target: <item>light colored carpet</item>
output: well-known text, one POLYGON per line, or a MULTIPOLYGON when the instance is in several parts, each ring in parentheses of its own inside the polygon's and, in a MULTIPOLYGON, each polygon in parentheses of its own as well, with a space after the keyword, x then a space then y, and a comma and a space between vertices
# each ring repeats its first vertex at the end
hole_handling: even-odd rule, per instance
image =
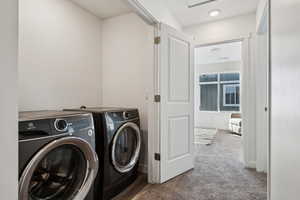
POLYGON ((194 142, 195 144, 208 145, 212 144, 215 138, 216 138, 217 130, 218 129, 213 129, 199 128, 195 128, 194 131, 194 142))
POLYGON ((239 158, 242 145, 241 136, 233 135, 225 131, 218 130, 218 132, 214 141, 211 145, 195 145, 195 165, 194 169, 175 178, 163 184, 142 184, 138 182, 139 191, 136 191, 137 186, 131 188, 135 190, 127 195, 123 193, 121 200, 267 200, 267 175, 262 173, 258 173, 254 170, 245 168, 244 164, 240 162, 239 158))

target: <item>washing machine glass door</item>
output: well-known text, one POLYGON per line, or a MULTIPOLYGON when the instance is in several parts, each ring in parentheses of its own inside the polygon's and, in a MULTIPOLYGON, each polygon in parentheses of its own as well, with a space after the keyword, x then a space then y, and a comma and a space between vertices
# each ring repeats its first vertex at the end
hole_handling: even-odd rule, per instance
POLYGON ((140 152, 141 144, 141 139, 140 130, 138 126, 134 123, 128 122, 119 128, 115 135, 113 139, 111 155, 112 157, 112 162, 116 170, 121 173, 125 173, 131 170, 136 164, 138 160, 140 152))
POLYGON ((52 142, 47 145, 36 154, 24 170, 20 179, 19 186, 19 199, 24 200, 83 200, 88 193, 96 175, 98 168, 98 160, 94 151, 88 143, 81 139, 73 137, 66 137, 52 142))

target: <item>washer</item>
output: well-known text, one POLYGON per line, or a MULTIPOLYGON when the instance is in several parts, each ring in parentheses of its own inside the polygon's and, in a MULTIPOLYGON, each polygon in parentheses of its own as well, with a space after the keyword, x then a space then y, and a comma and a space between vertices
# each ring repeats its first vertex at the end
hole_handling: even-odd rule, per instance
POLYGON ((93 188, 94 180, 98 171, 98 158, 95 149, 95 139, 93 119, 91 114, 75 112, 49 111, 40 111, 36 112, 23 112, 19 113, 19 200, 85 200, 94 200, 93 188))
POLYGON ((82 109, 71 109, 71 110, 88 112, 93 114, 95 126, 96 140, 96 151, 103 154, 99 161, 100 167, 100 172, 96 180, 95 196, 97 200, 105 200, 110 199, 120 193, 132 183, 137 178, 138 172, 138 168, 141 145, 141 141, 140 124, 139 113, 137 109, 119 108, 109 108, 105 107, 91 108, 82 107, 82 109))

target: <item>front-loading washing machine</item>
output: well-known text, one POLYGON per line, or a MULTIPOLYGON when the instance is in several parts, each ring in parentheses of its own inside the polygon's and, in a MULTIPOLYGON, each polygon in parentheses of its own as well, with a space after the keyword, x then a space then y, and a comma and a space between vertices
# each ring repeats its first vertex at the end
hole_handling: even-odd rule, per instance
POLYGON ((41 111, 37 112, 23 112, 19 113, 19 200, 94 200, 93 191, 94 180, 98 171, 98 158, 95 149, 95 134, 92 115, 87 113, 52 111, 41 111))
POLYGON ((110 199, 118 194, 128 187, 138 177, 138 168, 141 145, 141 137, 139 113, 137 109, 121 108, 110 108, 106 107, 90 108, 82 107, 82 109, 66 109, 69 111, 83 111, 94 114, 93 115, 95 125, 96 141, 96 151, 101 155, 99 161, 100 171, 95 182, 95 200, 105 200, 110 199))

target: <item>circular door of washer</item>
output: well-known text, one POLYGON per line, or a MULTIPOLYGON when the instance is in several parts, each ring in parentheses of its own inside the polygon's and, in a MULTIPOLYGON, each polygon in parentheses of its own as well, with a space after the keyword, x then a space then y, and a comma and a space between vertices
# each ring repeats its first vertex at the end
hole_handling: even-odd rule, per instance
POLYGON ((32 159, 26 167, 21 176, 19 183, 19 200, 83 200, 88 193, 96 176, 98 169, 98 159, 96 154, 89 143, 79 138, 73 137, 66 137, 54 141, 48 144, 39 151, 32 159))
POLYGON ((137 162, 139 157, 141 145, 141 136, 139 127, 134 123, 130 122, 128 122, 121 126, 116 133, 113 139, 111 155, 113 165, 116 170, 121 173, 125 173, 128 172, 133 169, 137 162))

